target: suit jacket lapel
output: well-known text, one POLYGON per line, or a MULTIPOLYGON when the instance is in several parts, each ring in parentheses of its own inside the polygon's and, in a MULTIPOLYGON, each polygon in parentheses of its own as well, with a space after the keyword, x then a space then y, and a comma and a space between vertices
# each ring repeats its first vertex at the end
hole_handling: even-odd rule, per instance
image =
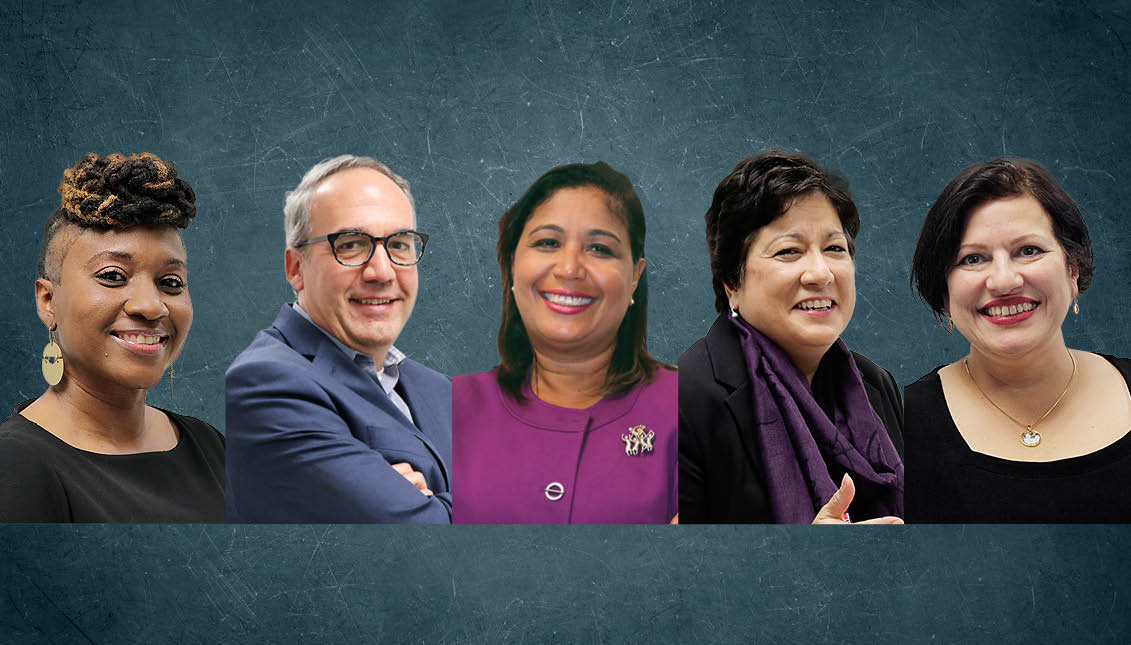
POLYGON ((444 436, 451 432, 445 419, 450 419, 450 413, 446 417, 438 412, 440 406, 451 406, 451 397, 436 396, 437 392, 431 392, 418 381, 420 377, 418 365, 407 359, 401 365, 400 380, 402 397, 408 405, 419 427, 418 433, 424 443, 433 454, 440 466, 450 491, 450 478, 447 465, 452 456, 437 448, 431 438, 444 436))
POLYGON ((750 376, 737 332, 726 318, 726 314, 721 314, 713 324, 706 337, 707 347, 716 381, 730 392, 725 401, 738 429, 739 438, 748 460, 755 471, 764 477, 764 473, 756 436, 755 418, 751 390, 750 376))
POLYGON ((375 408, 374 418, 385 417, 384 423, 399 423, 403 430, 415 434, 440 465, 445 480, 450 491, 450 475, 448 469, 451 454, 443 454, 433 443, 432 437, 442 436, 443 417, 436 412, 435 405, 450 405, 450 395, 437 402, 428 392, 423 392, 425 386, 414 383, 418 377, 417 366, 408 360, 402 363, 400 382, 403 386, 401 391, 419 427, 413 424, 389 398, 374 378, 349 357, 323 332, 288 306, 284 305, 273 326, 290 346, 311 360, 314 367, 325 375, 329 382, 341 383, 375 408))
POLYGON ((375 379, 341 350, 327 335, 287 305, 284 306, 274 324, 289 345, 312 361, 313 366, 324 374, 329 381, 342 384, 388 417, 390 421, 396 421, 407 431, 421 434, 388 397, 375 379))

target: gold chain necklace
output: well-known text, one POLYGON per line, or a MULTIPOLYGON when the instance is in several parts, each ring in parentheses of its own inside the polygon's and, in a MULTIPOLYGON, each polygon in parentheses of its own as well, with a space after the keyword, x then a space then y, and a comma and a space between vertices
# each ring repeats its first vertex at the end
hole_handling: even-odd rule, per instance
POLYGON ((963 363, 968 376, 984 399, 988 401, 992 406, 1019 426, 1025 429, 1021 434, 1020 440, 1025 447, 1037 447, 1041 441, 1041 435, 1032 428, 1042 422, 1055 409, 1065 396, 1071 385, 1077 372, 1077 362, 1069 349, 1069 354, 1073 367, 1072 373, 1064 389, 1056 400, 1038 420, 1031 424, 1024 424, 997 405, 979 386, 971 373, 968 363, 968 358, 964 358, 963 363))

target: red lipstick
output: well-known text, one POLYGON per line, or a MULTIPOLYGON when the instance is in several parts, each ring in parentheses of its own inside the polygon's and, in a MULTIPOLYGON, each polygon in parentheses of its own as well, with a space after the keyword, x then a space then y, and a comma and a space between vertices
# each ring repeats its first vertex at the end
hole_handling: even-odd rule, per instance
POLYGON ((979 314, 991 323, 1001 326, 1008 326, 1020 323, 1031 317, 1039 307, 1041 303, 1035 299, 1019 296, 991 300, 978 310, 979 314))

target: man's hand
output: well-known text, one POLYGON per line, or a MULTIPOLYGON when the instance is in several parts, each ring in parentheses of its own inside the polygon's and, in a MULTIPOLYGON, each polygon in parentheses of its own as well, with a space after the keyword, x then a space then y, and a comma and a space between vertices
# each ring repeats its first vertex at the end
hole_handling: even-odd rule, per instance
POLYGON ((392 468, 404 477, 426 496, 432 496, 433 492, 428 488, 424 477, 420 472, 413 470, 411 465, 406 462, 399 462, 401 463, 392 464, 392 468))

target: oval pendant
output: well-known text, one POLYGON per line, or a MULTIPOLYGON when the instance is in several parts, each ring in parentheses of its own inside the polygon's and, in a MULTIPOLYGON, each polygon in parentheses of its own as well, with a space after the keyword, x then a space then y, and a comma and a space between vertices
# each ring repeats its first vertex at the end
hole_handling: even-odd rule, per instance
POLYGON ((1041 441, 1041 437, 1040 434, 1030 429, 1029 429, 1021 434, 1021 440, 1022 444, 1028 447, 1035 447, 1039 445, 1041 441))
POLYGON ((42 373, 45 379, 50 386, 55 386, 61 381, 63 374, 63 357, 59 346, 56 342, 52 341, 45 346, 42 356, 42 373))

